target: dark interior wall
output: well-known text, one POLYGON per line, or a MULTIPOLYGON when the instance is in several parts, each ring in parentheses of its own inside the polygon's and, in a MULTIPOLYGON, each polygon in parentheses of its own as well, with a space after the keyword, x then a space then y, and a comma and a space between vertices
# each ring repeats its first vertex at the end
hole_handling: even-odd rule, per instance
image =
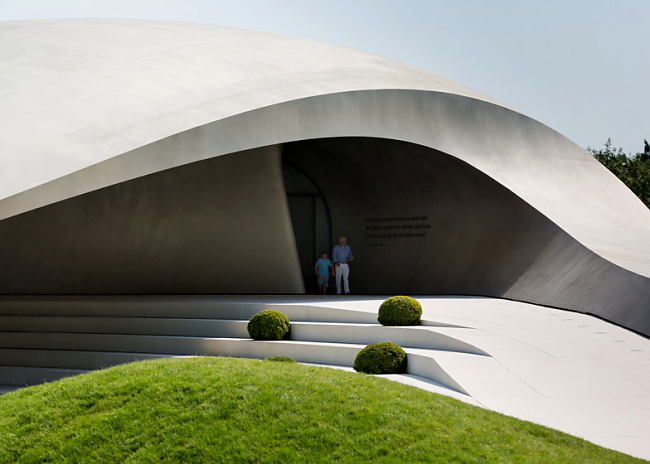
POLYGON ((305 170, 322 189, 331 211, 334 242, 342 235, 346 236, 356 258, 351 267, 351 285, 354 293, 477 294, 503 294, 516 282, 558 231, 552 223, 502 186, 455 158, 424 147, 398 141, 364 138, 339 138, 296 142, 284 146, 283 158, 305 170))
POLYGON ((4 220, 0 222, 0 294, 94 294, 243 293, 301 293, 303 288, 282 178, 279 147, 269 147, 214 158, 154 174, 77 197, 4 220))

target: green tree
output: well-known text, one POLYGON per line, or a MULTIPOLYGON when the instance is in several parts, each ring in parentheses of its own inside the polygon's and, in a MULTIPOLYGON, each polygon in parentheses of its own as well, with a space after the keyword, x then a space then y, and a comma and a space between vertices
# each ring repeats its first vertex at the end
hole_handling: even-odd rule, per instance
POLYGON ((587 150, 591 154, 615 175, 634 193, 641 199, 646 206, 650 208, 650 146, 646 140, 644 140, 644 151, 633 155, 626 155, 621 148, 612 147, 611 139, 608 138, 604 149, 597 150, 589 147, 587 150))

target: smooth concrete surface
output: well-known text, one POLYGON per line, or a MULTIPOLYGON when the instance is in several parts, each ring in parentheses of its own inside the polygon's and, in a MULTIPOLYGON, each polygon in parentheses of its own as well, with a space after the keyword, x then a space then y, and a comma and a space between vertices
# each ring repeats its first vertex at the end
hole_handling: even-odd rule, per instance
MULTIPOLYGON (((188 336, 195 337, 225 337, 248 338, 247 326, 248 322, 244 320, 149 318, 82 317, 36 317, 0 316, 0 326, 5 333, 3 342, 12 337, 26 339, 28 344, 33 345, 30 338, 35 337, 41 342, 54 332, 57 336, 61 333, 71 334, 76 333, 173 336, 178 337, 188 336)), ((378 324, 297 322, 293 320, 291 339, 299 341, 312 341, 342 343, 373 343, 378 340, 391 341, 403 347, 451 351, 485 355, 486 353, 474 346, 429 327, 403 327, 387 328, 378 324)))
MULTIPOLYGON (((287 341, 251 341, 246 332, 242 335, 238 327, 233 327, 233 335, 240 335, 239 339, 214 335, 210 337, 193 336, 135 335, 91 333, 72 333, 53 329, 49 332, 17 332, 5 331, 0 338, 0 365, 15 365, 35 367, 94 369, 100 364, 111 365, 121 362, 116 356, 120 353, 128 359, 138 354, 171 356, 176 355, 203 355, 252 357, 261 358, 273 355, 283 354, 303 362, 352 366, 356 355, 366 344, 389 340, 400 341, 407 337, 408 329, 401 328, 363 327, 340 326, 336 324, 320 325, 305 333, 299 322, 296 327, 299 336, 287 341), (56 353, 56 359, 51 358, 52 353, 56 353)), ((414 337, 413 343, 407 343, 403 345, 409 355, 408 373, 427 378, 456 391, 466 394, 465 390, 440 366, 436 359, 439 355, 461 359, 474 356, 481 350, 459 341, 454 342, 452 337, 437 334, 430 329, 424 329, 422 335, 430 335, 430 344, 425 337, 414 337), (421 347, 417 349, 407 348, 410 344, 421 347)), ((128 319, 122 323, 129 326, 132 322, 128 319)))
POLYGON ((428 327, 384 327, 378 324, 370 324, 364 325, 360 324, 330 323, 309 323, 299 322, 292 324, 292 339, 329 342, 336 343, 348 343, 367 344, 374 343, 380 340, 393 342, 405 348, 419 348, 427 350, 434 350, 481 355, 488 355, 484 351, 469 343, 460 340, 453 335, 442 333, 436 329, 428 327))
MULTIPOLYGON (((90 351, 21 349, 3 348, 0 351, 0 366, 11 367, 38 368, 39 370, 45 368, 67 371, 72 370, 94 370, 106 368, 111 366, 143 360, 168 357, 173 357, 173 354, 132 353, 124 352, 90 351)), ((11 380, 11 384, 18 383, 11 380)), ((26 384, 20 383, 18 385, 24 386, 26 384)))
MULTIPOLYGON (((271 295, 195 296, 190 295, 184 296, 175 295, 169 296, 150 295, 110 296, 14 296, 0 295, 0 316, 43 317, 82 317, 169 318, 213 319, 228 320, 247 320, 270 304, 287 315, 292 321, 321 322, 377 323, 377 316, 365 310, 354 310, 347 308, 330 307, 324 313, 313 301, 319 301, 318 297, 294 295, 290 296, 271 295)), ((333 302, 331 297, 319 300, 325 302, 333 302)))
POLYGON ((143 293, 300 293, 304 291, 282 177, 280 161, 281 153, 278 147, 266 147, 231 156, 224 156, 166 171, 73 198, 54 205, 0 221, 0 242, 14 244, 0 248, 0 292, 16 294, 143 293))
POLYGON ((22 386, 39 384, 54 381, 66 377, 78 375, 89 371, 81 369, 64 369, 48 367, 44 368, 30 367, 0 366, 0 388, 4 386, 8 389, 16 389, 22 386))
POLYGON ((409 346, 409 373, 388 378, 447 395, 499 412, 546 425, 635 456, 650 459, 650 425, 647 420, 650 405, 650 339, 592 316, 519 302, 479 297, 441 297, 419 298, 424 310, 422 327, 384 328, 373 324, 382 297, 354 297, 262 296, 252 297, 155 297, 60 297, 0 298, 0 369, 2 383, 10 385, 11 369, 25 379, 30 368, 47 369, 52 376, 59 370, 89 370, 151 357, 205 354, 261 358, 273 355, 288 355, 307 363, 350 367, 357 352, 367 343, 391 338, 409 346), (245 319, 264 308, 279 309, 296 319, 294 327, 302 340, 259 342, 242 337, 245 319), (133 335, 130 327, 144 327, 149 321, 167 335, 133 335), (103 334, 99 326, 121 333, 103 334), (463 352, 457 348, 472 347, 473 353, 463 352), (164 313, 175 319, 166 323, 164 313), (182 312, 192 316, 178 319, 182 312), (216 331, 211 337, 208 326, 216 331), (222 320, 225 328, 216 328, 222 320))
MULTIPOLYGON (((370 88, 376 89, 409 87, 445 91, 495 102, 469 88, 409 65, 366 53, 315 41, 214 25, 160 21, 95 19, 5 22, 0 24, 0 69, 3 111, 1 115, 3 166, 0 188, 0 198, 4 199, 177 133, 234 115, 283 102, 323 94, 370 88)), ((168 168, 195 156, 192 149, 176 160, 168 153, 160 154, 168 168)), ((126 170, 120 173, 105 172, 105 181, 116 174, 124 181, 131 174, 126 170)))

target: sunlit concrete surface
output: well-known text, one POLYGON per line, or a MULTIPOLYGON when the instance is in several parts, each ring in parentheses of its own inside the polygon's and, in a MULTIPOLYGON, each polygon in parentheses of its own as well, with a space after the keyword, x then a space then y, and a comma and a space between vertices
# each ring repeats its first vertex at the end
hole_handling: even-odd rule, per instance
MULTIPOLYGON (((650 460, 650 339, 592 316, 512 301, 473 297, 418 298, 423 305, 423 323, 446 323, 474 329, 470 331, 451 328, 437 328, 487 351, 492 359, 474 359, 465 365, 449 363, 442 365, 469 394, 474 402, 492 410, 559 429, 606 447, 650 460)), ((380 301, 376 300, 336 301, 335 306, 374 313, 380 301)), ((438 388, 428 388, 424 382, 412 382, 414 386, 445 394, 438 388)), ((313 303, 327 307, 333 303, 313 303)))

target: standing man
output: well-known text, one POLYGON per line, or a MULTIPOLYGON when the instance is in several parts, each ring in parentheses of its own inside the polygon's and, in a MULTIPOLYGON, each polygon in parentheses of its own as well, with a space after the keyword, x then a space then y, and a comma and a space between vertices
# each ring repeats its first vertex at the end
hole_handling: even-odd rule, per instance
POLYGON ((344 290, 346 295, 350 294, 348 276, 349 278, 349 264, 353 259, 350 247, 346 245, 346 238, 342 236, 339 240, 339 245, 336 246, 333 251, 333 257, 335 268, 337 294, 341 294, 341 278, 343 278, 344 290))

